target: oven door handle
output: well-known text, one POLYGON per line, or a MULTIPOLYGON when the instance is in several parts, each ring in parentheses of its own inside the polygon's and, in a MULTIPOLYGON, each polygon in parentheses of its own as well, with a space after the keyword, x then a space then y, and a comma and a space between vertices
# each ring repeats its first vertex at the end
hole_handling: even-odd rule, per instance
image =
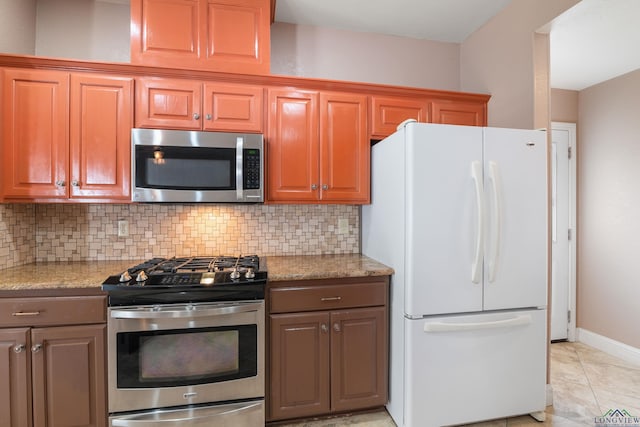
MULTIPOLYGON (((262 401, 248 404, 245 402, 208 407, 203 407, 190 409, 172 410, 159 410, 149 413, 126 415, 119 417, 115 417, 111 419, 111 426, 116 427, 142 427, 146 425, 153 426, 161 425, 166 427, 177 426, 201 425, 198 421, 202 422, 208 420, 212 422, 216 419, 249 416, 249 414, 243 414, 258 411, 262 411, 262 401)), ((238 418, 241 422, 244 418, 238 418)))
POLYGON ((232 305, 222 306, 190 306, 186 305, 179 309, 164 310, 161 305, 152 307, 127 309, 112 309, 110 314, 111 318, 130 319, 148 319, 171 318, 189 318, 213 316, 258 311, 261 307, 263 303, 254 303, 238 304, 236 303, 232 305))

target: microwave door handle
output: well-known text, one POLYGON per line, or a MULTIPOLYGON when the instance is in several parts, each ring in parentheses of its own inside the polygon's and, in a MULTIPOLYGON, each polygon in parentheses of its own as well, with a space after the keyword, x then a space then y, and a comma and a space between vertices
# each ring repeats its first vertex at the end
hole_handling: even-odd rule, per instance
POLYGON ((244 137, 239 135, 236 139, 236 192, 237 200, 243 200, 244 197, 243 192, 243 178, 244 174, 243 167, 243 159, 244 137))

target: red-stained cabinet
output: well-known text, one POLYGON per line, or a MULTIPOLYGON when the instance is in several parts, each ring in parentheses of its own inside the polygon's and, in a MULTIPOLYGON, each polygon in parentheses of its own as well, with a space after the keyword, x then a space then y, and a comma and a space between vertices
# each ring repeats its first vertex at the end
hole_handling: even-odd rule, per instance
POLYGON ((367 127, 367 96, 358 94, 273 88, 268 91, 267 172, 268 176, 267 201, 279 203, 331 203, 364 204, 370 201, 369 180, 370 160, 367 127))
POLYGON ((270 0, 131 0, 131 62, 135 64, 187 69, 195 69, 250 74, 268 74, 270 70, 270 0))
POLYGON ((135 127, 238 132, 261 133, 263 128, 263 88, 258 85, 250 85, 152 77, 137 78, 135 127))
POLYGON ((118 76, 6 68, 4 72, 2 100, 3 110, 3 158, 2 191, 4 200, 42 200, 61 201, 74 198, 79 201, 121 201, 130 199, 130 132, 132 121, 132 102, 133 78, 118 76))

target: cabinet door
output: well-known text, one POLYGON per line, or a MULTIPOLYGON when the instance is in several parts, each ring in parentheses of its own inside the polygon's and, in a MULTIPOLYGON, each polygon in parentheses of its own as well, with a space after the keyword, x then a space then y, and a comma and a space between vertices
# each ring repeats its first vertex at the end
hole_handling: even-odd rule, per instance
POLYGON ((332 411, 341 411, 380 406, 384 405, 387 401, 387 385, 388 343, 387 320, 385 307, 368 308, 331 312, 331 381, 332 411))
POLYGON ((68 73, 53 71, 6 69, 4 73, 3 90, 3 124, 2 128, 3 146, 3 193, 6 198, 65 198, 69 195, 67 190, 68 152, 68 101, 69 79, 68 73))
POLYGON ((367 135, 367 96, 339 93, 320 93, 320 162, 321 166, 320 179, 321 190, 320 194, 321 200, 325 201, 349 203, 367 203, 370 199, 370 145, 367 135))
POLYGON ((29 328, 0 329, 0 379, 0 426, 21 427, 31 425, 31 374, 28 368, 30 349, 29 332, 29 328))
POLYGON ((271 360, 270 407, 272 420, 301 417, 328 413, 330 409, 329 370, 329 315, 326 311, 313 313, 270 315, 270 324, 271 360))
POLYGON ((263 126, 263 89, 259 86, 251 86, 231 84, 205 83, 204 88, 204 110, 205 115, 203 126, 205 130, 219 131, 262 132, 263 126))
POLYGON ((105 352, 105 325, 82 325, 77 326, 42 328, 32 329, 32 347, 33 409, 33 427, 58 426, 105 426, 107 417, 106 409, 105 352))
POLYGON ((432 113, 432 123, 459 125, 480 126, 486 126, 486 103, 476 103, 462 102, 443 100, 436 100, 431 103, 432 113))
POLYGON ((71 180, 70 197, 89 198, 130 199, 131 152, 130 143, 130 131, 132 123, 132 100, 133 78, 78 74, 71 77, 70 135, 71 180))
POLYGON ((202 51, 206 51, 206 69, 228 72, 258 74, 270 74, 270 0, 205 0, 207 7, 206 15, 208 19, 203 33, 203 37, 208 37, 202 51))
POLYGON ((201 129, 202 86, 200 82, 185 80, 157 78, 139 78, 137 82, 135 123, 136 127, 151 128, 184 129, 197 130, 201 129))
POLYGON ((269 116, 267 150, 267 170, 268 180, 267 195, 268 201, 279 202, 317 202, 319 198, 319 134, 318 93, 311 91, 297 91, 282 89, 269 89, 269 116))
POLYGON ((200 54, 200 28, 204 22, 200 12, 200 0, 131 0, 131 63, 138 64, 182 68, 198 63, 200 54))
POLYGON ((420 122, 429 122, 428 111, 428 104, 425 99, 415 98, 387 97, 374 96, 372 99, 372 130, 371 128, 372 137, 376 139, 382 139, 395 132, 398 124, 408 119, 414 119, 420 122))

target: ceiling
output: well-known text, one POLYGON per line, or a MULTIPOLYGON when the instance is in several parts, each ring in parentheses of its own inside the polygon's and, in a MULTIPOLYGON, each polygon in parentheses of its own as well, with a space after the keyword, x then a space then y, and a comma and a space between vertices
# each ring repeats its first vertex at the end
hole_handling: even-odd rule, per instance
MULTIPOLYGON (((335 28, 363 32, 370 32, 447 42, 460 43, 505 7, 512 0, 278 0, 274 21, 335 28)), ((583 0, 549 24, 551 47, 551 87, 578 90, 640 68, 640 24, 640 0, 583 0)))

